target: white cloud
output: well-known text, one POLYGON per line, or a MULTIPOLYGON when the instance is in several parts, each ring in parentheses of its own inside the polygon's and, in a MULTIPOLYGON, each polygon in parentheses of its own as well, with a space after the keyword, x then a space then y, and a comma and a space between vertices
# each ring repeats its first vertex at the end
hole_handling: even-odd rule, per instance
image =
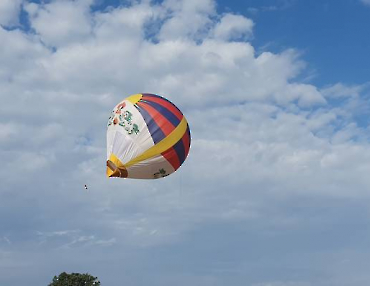
POLYGON ((92 23, 89 12, 89 7, 93 1, 91 0, 80 0, 78 1, 55 1, 48 4, 40 4, 30 3, 25 5, 25 9, 28 13, 30 18, 32 28, 34 28, 40 36, 44 43, 50 46, 59 46, 64 45, 85 39, 90 35, 92 23))
POLYGON ((360 0, 362 3, 366 5, 370 5, 370 1, 368 0, 360 0))
POLYGON ((221 19, 219 23, 215 26, 214 30, 214 34, 215 38, 228 41, 230 40, 243 38, 244 36, 248 37, 252 35, 253 25, 254 25, 253 21, 245 17, 240 15, 226 14, 221 19))
POLYGON ((186 39, 190 38, 201 39, 207 34, 210 26, 212 26, 212 21, 210 17, 215 14, 215 2, 211 0, 198 1, 194 0, 184 1, 168 0, 163 2, 163 7, 168 17, 161 27, 158 36, 159 40, 167 40, 186 39))
MULTIPOLYGON (((370 147, 367 125, 358 123, 356 115, 369 113, 366 85, 350 86, 341 83, 321 88, 298 79, 305 71, 306 65, 298 51, 289 49, 280 53, 266 52, 259 54, 248 40, 253 34, 253 22, 244 16, 231 14, 217 15, 215 1, 165 1, 160 4, 148 0, 101 11, 90 12, 91 1, 63 1, 42 4, 24 3, 33 31, 29 33, 0 28, 0 41, 9 45, 0 45, 0 86, 2 102, 0 106, 0 158, 3 163, 0 172, 3 217, 10 217, 21 226, 2 233, 12 244, 4 243, 5 247, 16 247, 24 243, 36 253, 40 253, 39 242, 47 250, 41 258, 48 262, 63 244, 66 254, 94 260, 96 250, 110 262, 109 255, 122 262, 121 252, 129 256, 132 250, 144 249, 149 252, 161 247, 181 243, 198 242, 202 252, 213 248, 231 250, 235 234, 230 234, 225 247, 212 229, 216 224, 218 233, 232 233, 234 227, 239 231, 243 241, 254 235, 267 232, 271 239, 284 237, 275 234, 280 229, 301 232, 301 225, 317 230, 307 220, 314 212, 297 198, 333 201, 342 199, 349 200, 368 196, 370 147), (163 180, 153 181, 108 180, 104 177, 105 124, 111 108, 124 97, 137 92, 150 92, 162 94, 177 104, 184 112, 190 124, 193 140, 189 158, 177 173, 163 180), (300 203, 303 211, 292 214, 288 211, 300 203), (82 188, 86 182, 89 186, 89 193, 82 188), (41 230, 35 239, 34 228, 41 230)), ((248 268, 241 258, 237 266, 230 261, 232 271, 239 273, 248 268)), ((202 277, 211 284, 217 280, 210 270, 202 277)), ((189 276, 182 281, 197 281, 198 275, 189 276)), ((190 253, 196 244, 191 243, 183 250, 190 253)), ((140 259, 133 255, 129 267, 140 259)), ((258 247, 259 243, 249 241, 250 245, 258 247)), ((203 258, 198 254, 189 257, 203 258)))
MULTIPOLYGON (((216 187, 226 175, 236 189, 249 184, 269 188, 265 181, 274 182, 280 192, 293 192, 301 182, 306 182, 306 187, 299 192, 333 192, 325 186, 335 178, 336 168, 346 170, 344 158, 356 150, 366 157, 369 151, 367 145, 356 141, 367 142, 366 131, 357 127, 350 114, 358 109, 355 104, 332 108, 326 100, 342 94, 355 94, 357 99, 363 89, 339 84, 321 90, 311 84, 298 82, 295 78, 304 71, 305 65, 296 51, 288 50, 281 53, 265 52, 257 56, 252 45, 245 41, 232 41, 235 27, 239 34, 252 33, 253 22, 243 16, 227 14, 217 19, 214 1, 166 1, 160 5, 147 2, 137 3, 130 6, 89 13, 90 1, 55 1, 48 4, 29 3, 25 6, 36 35, 26 34, 16 30, 10 31, 0 30, 0 36, 12 44, 12 48, 3 47, 2 88, 12 100, 5 100, 2 106, 3 120, 0 139, 7 150, 3 155, 11 168, 21 165, 23 172, 48 168, 52 170, 63 167, 63 177, 72 176, 73 171, 67 168, 68 164, 75 165, 83 176, 98 177, 104 166, 99 164, 103 156, 98 153, 104 149, 104 128, 107 115, 116 102, 127 95, 142 91, 164 94, 185 110, 193 132, 193 146, 189 160, 181 170, 200 184, 216 187), (153 38, 146 38, 146 28, 151 23, 159 25, 153 38), (55 19, 67 25, 48 25, 50 19, 55 19), (18 154, 18 160, 9 161, 11 152, 18 154), (237 175, 240 169, 250 175, 245 177, 237 175), (217 169, 208 174, 209 163, 217 169), (54 46, 56 50, 50 50, 41 43, 54 46), (206 160, 204 156, 210 149, 212 155, 206 160), (188 21, 195 19, 194 26, 187 26, 188 21), (337 158, 334 165, 330 158, 337 158), (209 26, 204 31, 204 22, 209 26), (179 28, 175 22, 185 26, 179 28), (315 184, 311 177, 317 178, 315 184)), ((355 177, 359 186, 367 183, 366 178, 360 178, 362 170, 348 178, 348 185, 355 177)), ((145 231, 148 235, 156 229, 156 236, 166 233, 166 227, 158 225, 145 231)), ((349 162, 356 162, 361 170, 367 169, 360 157, 354 156, 349 162)), ((218 205, 225 199, 220 192, 219 196, 218 205)), ((193 207, 199 211, 201 207, 196 203, 193 207)), ((347 194, 344 187, 338 194, 347 194)), ((224 214, 236 211, 225 209, 224 214)), ((97 181, 98 185, 103 187, 105 183, 97 181)))
MULTIPOLYGON (((19 158, 8 166, 17 166, 22 160, 34 162, 25 164, 25 170, 51 168, 71 164, 91 175, 104 167, 87 167, 100 161, 99 151, 104 149, 104 128, 107 115, 116 102, 127 95, 142 91, 164 94, 184 109, 193 131, 192 168, 192 176, 202 181, 196 174, 202 172, 212 185, 214 173, 205 173, 210 163, 203 154, 213 149, 211 158, 220 179, 226 174, 241 185, 260 183, 266 178, 281 183, 280 189, 294 191, 283 180, 288 180, 294 185, 313 176, 322 178, 312 188, 317 189, 329 182, 330 174, 321 177, 320 162, 329 155, 346 156, 338 153, 339 148, 349 152, 359 138, 366 142, 365 130, 355 127, 352 114, 358 105, 331 107, 326 100, 345 93, 359 95, 363 91, 358 87, 350 87, 340 84, 321 90, 311 84, 298 82, 295 78, 304 71, 305 65, 296 51, 288 50, 281 53, 265 52, 257 56, 252 45, 245 41, 227 41, 234 37, 234 27, 241 33, 252 33, 252 22, 245 17, 227 14, 220 18, 216 18, 215 3, 211 1, 165 1, 161 5, 145 2, 103 11, 89 12, 90 1, 55 1, 48 4, 30 3, 26 6, 35 35, 23 33, 17 30, 9 31, 1 30, 0 34, 12 47, 2 47, 2 75, 0 84, 8 99, 1 106, 3 117, 1 136, 2 144, 8 148, 8 152, 20 152, 19 158), (146 29, 151 22, 159 26, 152 38, 147 38, 146 29), (252 175, 245 178, 237 175, 239 169, 247 170, 252 175), (48 25, 50 19, 55 19, 67 25, 48 25), (41 43, 54 46, 56 51, 50 50, 41 43), (235 162, 225 169, 224 161, 235 162), (187 22, 195 19, 194 26, 188 26, 187 22), (222 150, 233 150, 224 155, 222 150), (218 35, 216 40, 210 31, 218 35), (185 26, 179 28, 175 22, 185 26), (209 25, 205 32, 204 23, 209 25), (71 157, 64 156, 69 152, 71 157)), ((367 144, 357 146, 365 155, 368 151, 367 144)), ((72 172, 64 170, 64 176, 71 176, 72 172)), ((3 153, 4 158, 11 158, 10 153, 3 153)), ((301 191, 311 192, 311 187, 301 191)))
POLYGON ((326 97, 334 98, 349 97, 358 97, 364 89, 366 85, 363 85, 347 86, 341 83, 336 84, 328 87, 321 90, 321 93, 326 97))
POLYGON ((21 8, 22 0, 3 0, 1 1, 0 2, 0 25, 7 26, 14 26, 19 24, 18 16, 21 8))

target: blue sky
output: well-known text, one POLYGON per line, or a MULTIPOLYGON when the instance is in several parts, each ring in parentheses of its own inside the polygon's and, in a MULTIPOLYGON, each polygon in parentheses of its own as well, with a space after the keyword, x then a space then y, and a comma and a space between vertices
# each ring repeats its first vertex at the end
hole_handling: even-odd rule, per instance
POLYGON ((60 272, 88 272, 100 278, 102 285, 115 286, 123 285, 276 286, 361 286, 369 284, 370 195, 369 76, 368 36, 370 4, 367 0, 337 1, 229 1, 201 0, 131 1, 57 0, 51 1, 3 0, 0 4, 0 143, 0 284, 10 286, 29 285, 46 285, 60 272), (191 127, 192 145, 189 157, 179 171, 162 180, 144 181, 106 179, 105 174, 106 148, 106 124, 112 108, 125 97, 138 92, 158 93, 167 97, 183 111, 191 127))
POLYGON ((369 57, 363 56, 369 51, 370 41, 368 30, 370 24, 369 9, 360 1, 334 0, 314 1, 256 1, 251 0, 247 1, 219 1, 220 11, 229 10, 248 16, 256 22, 254 31, 255 37, 252 43, 257 47, 267 46, 269 50, 280 51, 284 49, 293 47, 302 51, 304 59, 309 63, 309 67, 316 75, 311 81, 321 86, 342 81, 351 84, 360 84, 367 81, 370 63, 369 57))

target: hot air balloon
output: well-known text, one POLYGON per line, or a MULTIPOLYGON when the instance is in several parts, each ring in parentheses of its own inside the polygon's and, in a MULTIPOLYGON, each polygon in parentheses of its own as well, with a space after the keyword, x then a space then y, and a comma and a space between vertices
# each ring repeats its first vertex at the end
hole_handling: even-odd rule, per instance
POLYGON ((132 178, 141 179, 155 179, 165 177, 176 171, 184 162, 189 152, 191 138, 188 124, 183 114, 175 105, 165 98, 158 95, 144 93, 132 95, 119 103, 115 106, 108 121, 107 128, 107 169, 106 173, 108 177, 132 178))

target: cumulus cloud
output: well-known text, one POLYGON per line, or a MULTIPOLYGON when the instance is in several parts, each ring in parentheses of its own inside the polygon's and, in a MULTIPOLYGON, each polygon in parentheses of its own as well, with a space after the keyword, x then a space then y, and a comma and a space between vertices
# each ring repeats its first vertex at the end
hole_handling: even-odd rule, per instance
POLYGON ((91 28, 89 8, 93 1, 78 0, 80 1, 57 1, 46 4, 42 4, 28 3, 25 7, 25 11, 28 12, 32 28, 35 29, 44 43, 54 47, 64 45, 85 39, 91 31, 91 28))
POLYGON ((22 0, 4 0, 0 2, 0 25, 5 26, 15 26, 19 24, 19 13, 21 9, 22 0))
POLYGON ((162 25, 158 34, 158 38, 161 40, 180 39, 184 39, 193 38, 202 39, 212 24, 211 16, 215 14, 215 2, 211 0, 198 1, 194 0, 185 1, 167 0, 163 2, 163 8, 165 9, 165 13, 169 16, 165 22, 162 25))
POLYGON ((322 94, 326 97, 332 98, 334 97, 338 98, 339 97, 359 97, 361 93, 364 89, 367 86, 363 85, 347 86, 341 83, 338 83, 331 86, 325 88, 321 90, 322 94))
MULTIPOLYGON (((154 285, 164 285, 166 261, 183 248, 193 262, 197 260, 211 266, 200 279, 194 271, 186 277, 173 275, 165 282, 180 279, 184 285, 195 284, 189 282, 204 281, 203 285, 231 284, 215 278, 218 274, 212 270, 232 271, 244 279, 248 269, 256 269, 262 261, 276 270, 277 265, 250 249, 254 262, 242 258, 237 262, 226 253, 238 254, 232 243, 244 250, 244 239, 258 248, 261 232, 277 242, 282 250, 289 250, 280 231, 289 229, 298 237, 303 225, 320 232, 315 226, 323 223, 312 208, 301 202, 300 197, 307 201, 328 198, 329 209, 335 201, 348 200, 368 195, 370 150, 367 124, 359 120, 357 113, 368 114, 367 85, 349 86, 339 83, 321 88, 298 79, 305 71, 306 65, 298 51, 291 48, 280 53, 266 52, 259 54, 248 40, 252 37, 254 22, 247 17, 230 13, 218 15, 215 1, 207 0, 181 1, 167 0, 160 3, 148 1, 133 1, 126 5, 94 11, 94 1, 73 1, 62 0, 42 3, 23 2, 32 29, 28 32, 0 27, 0 41, 9 44, 0 46, 0 86, 2 102, 0 106, 0 158, 3 163, 0 173, 1 212, 9 221, 3 224, 1 250, 9 252, 18 268, 27 269, 19 263, 33 264, 35 254, 46 270, 53 254, 62 258, 59 266, 63 266, 69 255, 81 257, 71 266, 85 265, 82 257, 97 264, 119 262, 129 269, 143 257, 147 259, 143 267, 160 267, 154 285), (153 181, 106 180, 104 176, 105 160, 105 125, 112 107, 126 96, 140 92, 150 92, 164 95, 177 104, 187 117, 192 131, 192 148, 188 159, 177 173, 163 180, 153 181), (164 249, 162 267, 153 260, 164 245, 175 247, 168 253, 164 249), (215 264, 212 254, 217 249, 223 249, 222 265, 215 264), (227 246, 219 237, 220 233, 229 233, 227 246), (297 205, 303 207, 297 216, 289 211, 297 205), (25 255, 20 245, 26 245, 29 250, 25 255), (90 186, 87 193, 83 187, 86 182, 90 186), (143 249, 150 254, 136 254, 143 249)), ((16 23, 19 2, 4 1, 0 10, 13 8, 11 13, 0 13, 2 23, 16 23)), ((114 280, 109 273, 122 270, 114 267, 102 273, 114 285, 114 280)), ((253 285, 269 285, 268 276, 253 285)), ((272 285, 290 285, 294 282, 271 282, 272 285)), ((184 261, 178 268, 194 269, 184 261)), ((338 215, 326 224, 347 218, 338 215)), ((298 253, 301 249, 298 242, 293 246, 298 253)), ((6 271, 0 269, 0 277, 5 277, 6 271)), ((270 249, 269 240, 261 245, 270 249)))
POLYGON ((253 24, 254 25, 253 21, 240 15, 226 14, 221 19, 219 23, 215 26, 214 30, 214 34, 215 38, 228 41, 234 39, 239 39, 244 36, 248 36, 252 35, 253 24))

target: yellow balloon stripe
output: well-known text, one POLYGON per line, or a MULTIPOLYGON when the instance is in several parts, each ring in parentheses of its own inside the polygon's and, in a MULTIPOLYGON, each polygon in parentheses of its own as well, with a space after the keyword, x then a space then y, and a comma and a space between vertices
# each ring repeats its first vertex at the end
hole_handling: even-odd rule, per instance
POLYGON ((113 162, 117 167, 124 167, 123 163, 122 163, 116 155, 112 153, 110 156, 109 160, 113 162))
POLYGON ((135 104, 142 98, 142 94, 137 94, 133 95, 129 96, 131 97, 129 97, 125 99, 129 101, 133 104, 135 104))
MULTIPOLYGON (((114 163, 115 166, 119 168, 123 168, 125 166, 122 163, 115 154, 112 153, 109 158, 109 160, 113 163, 114 163)), ((113 174, 114 170, 113 172, 110 168, 107 168, 106 173, 107 177, 109 177, 113 174)))
POLYGON ((142 161, 143 161, 158 155, 162 153, 170 148, 174 145, 182 138, 186 131, 188 125, 186 120, 184 116, 179 125, 166 137, 161 141, 147 150, 143 153, 137 157, 126 163, 125 166, 127 168, 142 161))

